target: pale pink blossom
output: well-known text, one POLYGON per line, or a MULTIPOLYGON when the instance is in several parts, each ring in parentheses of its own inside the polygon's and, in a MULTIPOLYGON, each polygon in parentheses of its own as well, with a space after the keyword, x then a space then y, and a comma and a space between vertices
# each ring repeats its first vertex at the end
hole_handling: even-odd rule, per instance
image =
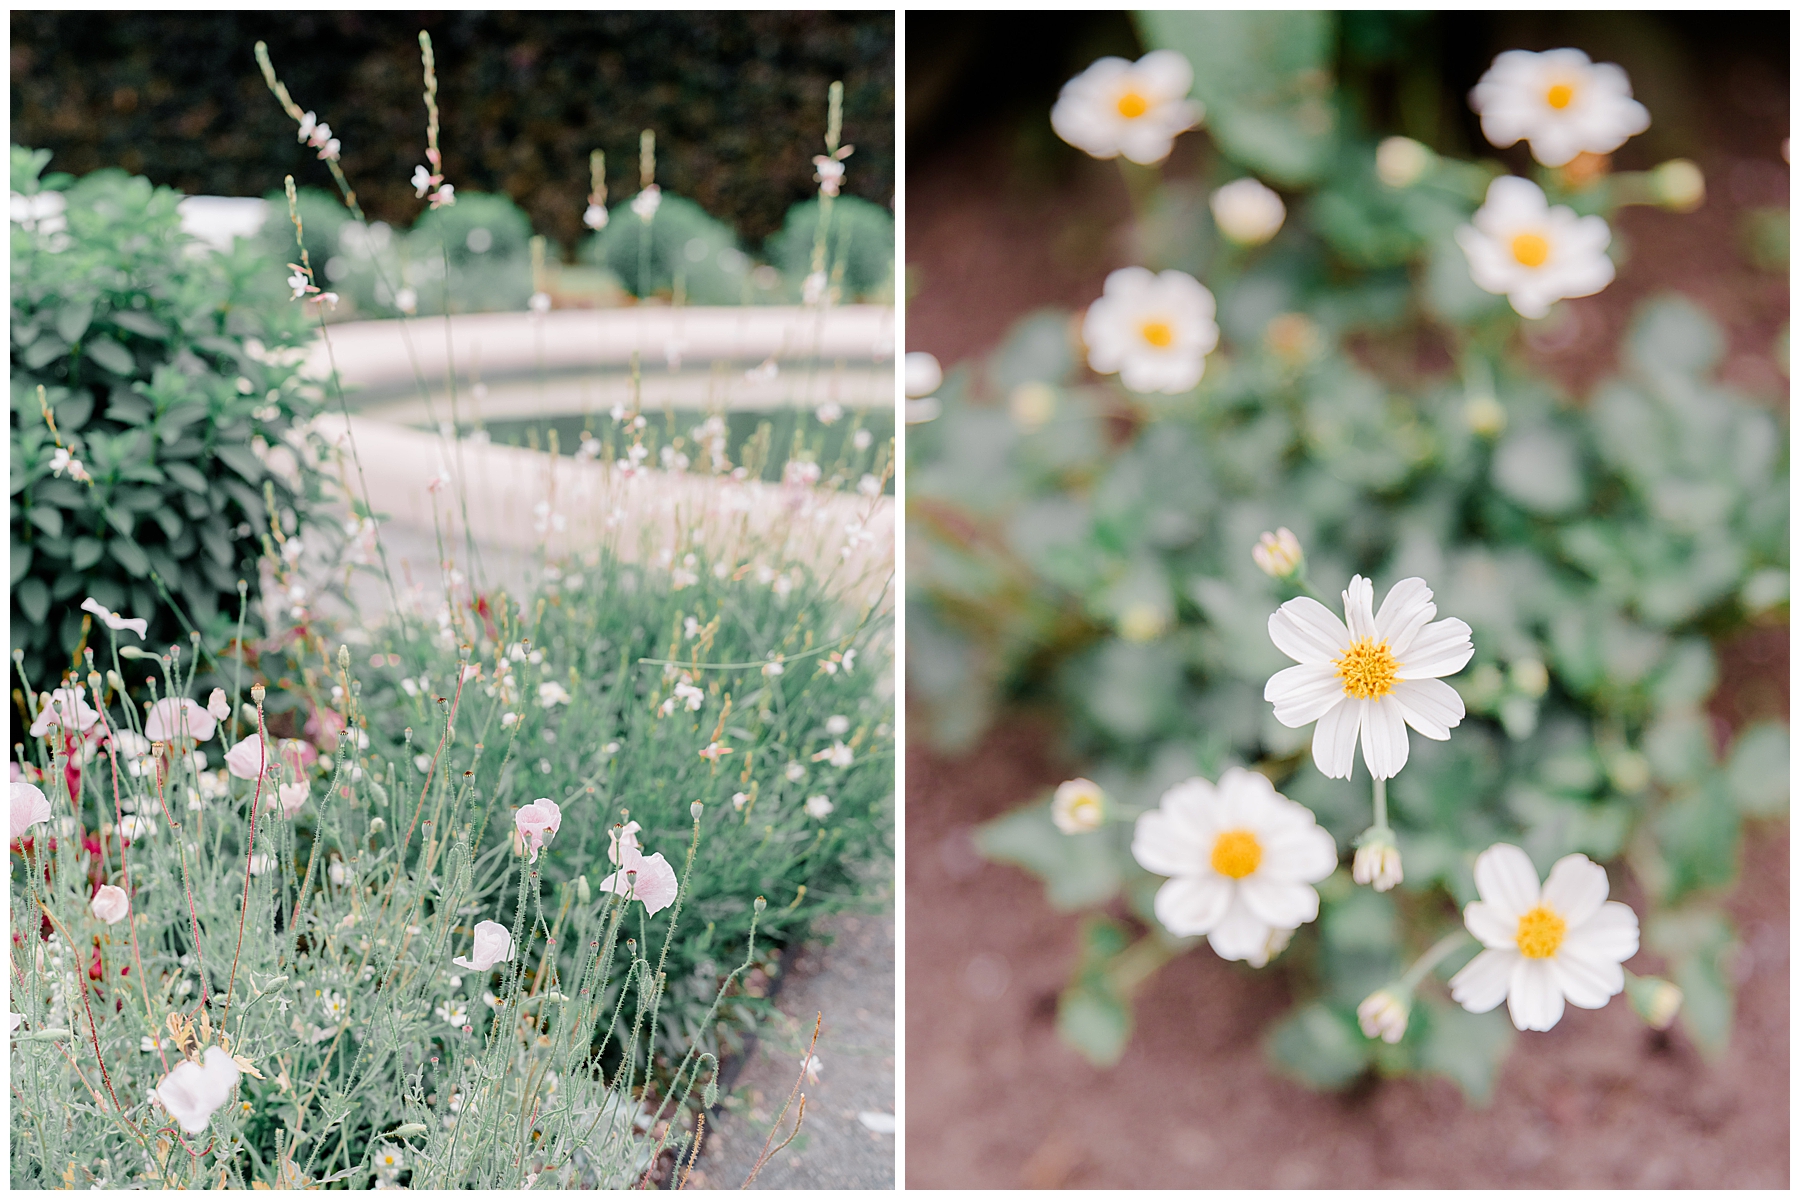
POLYGON ((634 836, 640 827, 635 821, 628 825, 611 831, 612 843, 609 856, 619 869, 600 883, 600 889, 641 901, 649 915, 653 915, 674 902, 679 891, 679 882, 673 869, 661 853, 647 856, 642 853, 634 836))
POLYGON ((112 630, 132 630, 141 639, 147 636, 147 618, 127 618, 106 608, 92 597, 88 597, 80 607, 85 611, 92 613, 112 630))
POLYGON ((203 1064, 185 1060, 176 1066, 156 1087, 155 1096, 188 1134, 198 1134, 206 1130, 212 1114, 227 1102, 240 1077, 240 1070, 230 1054, 218 1046, 207 1048, 203 1064))
POLYGON ((231 775, 239 779, 254 780, 260 775, 267 774, 275 764, 274 758, 267 753, 260 734, 251 734, 236 744, 225 756, 225 763, 231 775))
POLYGON ((97 722, 100 715, 86 703, 81 684, 66 688, 60 688, 40 699, 39 713, 30 730, 32 737, 43 737, 59 726, 74 732, 84 732, 97 722))
POLYGON ((16 840, 24 836, 32 827, 49 819, 51 812, 49 804, 42 791, 32 783, 12 782, 10 786, 11 839, 16 840))
POLYGON ((230 703, 222 688, 214 688, 209 696, 206 708, 207 712, 216 720, 222 721, 230 715, 230 703))
POLYGON ((476 925, 473 936, 473 958, 458 956, 453 958, 453 963, 475 971, 487 971, 499 962, 513 960, 515 949, 511 935, 505 926, 490 920, 484 920, 476 925))
POLYGON ((188 739, 198 742, 209 741, 215 732, 218 723, 208 710, 189 698, 165 697, 152 705, 144 726, 145 735, 153 741, 171 742, 188 739))
POLYGON ((91 909, 95 917, 110 925, 115 924, 124 919, 129 913, 129 899, 124 889, 111 885, 102 885, 97 891, 91 902, 91 909))
POLYGON ((291 820, 298 813, 310 797, 310 784, 303 780, 298 782, 280 785, 277 790, 277 798, 284 815, 291 820))
POLYGON ((544 847, 547 837, 555 834, 560 829, 560 807, 548 798, 540 798, 518 810, 515 815, 515 824, 521 838, 530 846, 530 861, 535 862, 539 851, 544 847))

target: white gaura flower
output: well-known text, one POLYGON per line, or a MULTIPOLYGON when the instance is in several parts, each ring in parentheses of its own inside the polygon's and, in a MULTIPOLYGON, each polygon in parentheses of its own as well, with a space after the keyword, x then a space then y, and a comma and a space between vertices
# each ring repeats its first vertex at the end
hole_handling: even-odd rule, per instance
POLYGON ((1223 186, 1213 193, 1209 205, 1220 232, 1230 241, 1243 246, 1254 246, 1266 242, 1278 232, 1285 219, 1285 206, 1278 194, 1252 177, 1244 177, 1223 186))
POLYGON ((453 957, 453 963, 475 971, 487 971, 499 962, 512 960, 514 956, 514 944, 510 933, 504 925, 489 919, 478 923, 474 929, 472 958, 460 956, 453 957))
POLYGON ((1540 889, 1536 868, 1522 849, 1501 842, 1477 857, 1474 874, 1480 898, 1464 907, 1465 926, 1486 948, 1450 980, 1452 997, 1472 1013, 1488 1012, 1505 999, 1514 1025, 1521 1030, 1549 1031, 1562 1018, 1566 1001, 1582 1008, 1599 1009, 1625 988, 1622 963, 1635 955, 1639 946, 1639 918, 1628 905, 1607 899, 1609 885, 1604 868, 1578 853, 1558 859, 1540 889))
POLYGON ((1516 49, 1500 53, 1469 95, 1470 106, 1480 115, 1483 134, 1497 147, 1508 147, 1523 139, 1528 140, 1533 158, 1546 167, 1564 166, 1582 152, 1608 154, 1650 125, 1648 109, 1632 98, 1630 82, 1624 70, 1613 63, 1594 64, 1581 50, 1566 48, 1537 53, 1516 49))
POLYGON ((1194 277, 1173 269, 1156 274, 1142 267, 1130 267, 1111 272, 1105 283, 1102 296, 1089 307, 1081 329, 1091 368, 1100 374, 1116 373, 1129 391, 1177 394, 1194 388, 1203 376, 1205 356, 1217 345, 1216 302, 1211 292, 1194 277))
POLYGON ((203 1064, 184 1059, 155 1087, 155 1096, 188 1134, 199 1134, 207 1128, 211 1115, 227 1102, 240 1077, 240 1070, 230 1054, 217 1045, 206 1049, 203 1064))
POLYGON ((1437 610, 1430 589, 1420 577, 1402 580, 1389 591, 1378 613, 1373 610, 1373 584, 1358 574, 1343 593, 1348 625, 1317 600, 1302 596, 1286 602, 1269 620, 1270 635, 1277 648, 1300 664, 1271 676, 1264 693, 1278 720, 1292 729, 1317 721, 1313 739, 1314 762, 1327 778, 1350 778, 1359 733, 1365 761, 1375 779, 1389 779, 1405 765, 1410 751, 1406 725, 1434 740, 1447 740, 1466 712, 1460 695, 1438 678, 1461 670, 1473 655, 1469 625, 1455 617, 1433 622, 1437 610))
POLYGON ((1065 84, 1050 116, 1053 129, 1063 140, 1097 158, 1108 159, 1121 155, 1133 162, 1150 166, 1169 156, 1175 136, 1199 125, 1204 109, 1198 102, 1186 98, 1194 80, 1191 65, 1179 51, 1154 50, 1135 63, 1113 56, 1103 57, 1065 84))
POLYGON ((1612 237, 1606 221, 1597 215, 1579 216, 1567 206, 1550 206, 1541 188, 1527 179, 1505 175, 1492 181, 1483 206, 1474 213, 1471 224, 1459 227, 1454 236, 1468 258, 1472 280, 1486 291, 1506 295, 1515 310, 1527 318, 1542 318, 1556 300, 1597 294, 1612 281, 1616 268, 1605 252, 1612 237))
POLYGON ((1263 967, 1297 927, 1318 917, 1319 895, 1311 885, 1329 876, 1338 864, 1332 835, 1318 826, 1311 811, 1277 793, 1265 776, 1237 767, 1226 769, 1216 786, 1197 776, 1175 786, 1162 796, 1159 807, 1139 816, 1132 845, 1133 856, 1148 870, 1171 878, 1157 891, 1153 911, 1166 930, 1177 936, 1205 935, 1219 956, 1263 967))
POLYGON ((112 885, 102 885, 95 893, 90 906, 95 917, 110 925, 115 924, 124 919, 129 913, 129 898, 123 889, 112 885))

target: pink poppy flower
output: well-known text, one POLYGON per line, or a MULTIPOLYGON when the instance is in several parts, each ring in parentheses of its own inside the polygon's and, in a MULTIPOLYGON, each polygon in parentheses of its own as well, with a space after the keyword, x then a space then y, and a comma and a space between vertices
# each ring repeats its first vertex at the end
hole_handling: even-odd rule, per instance
POLYGON ((276 760, 265 750, 260 734, 251 734, 236 744, 225 756, 225 763, 231 775, 239 779, 254 780, 274 766, 276 760))
POLYGON ((635 821, 612 832, 612 847, 608 854, 620 869, 599 884, 601 890, 641 901, 650 916, 673 903, 679 893, 679 881, 672 867, 661 853, 645 856, 638 846, 635 835, 640 827, 635 821))
POLYGON ((51 812, 47 799, 39 788, 29 783, 13 782, 10 786, 11 839, 16 840, 24 836, 32 827, 49 819, 51 812))
POLYGON ((458 956, 453 958, 453 963, 475 971, 487 971, 499 962, 512 960, 514 956, 514 945, 510 933, 505 926, 490 920, 485 920, 476 924, 473 937, 474 943, 473 958, 458 956))
POLYGON ((536 862, 539 850, 543 848, 547 836, 556 834, 560 826, 560 808, 548 798, 541 798, 517 810, 515 817, 515 824, 521 838, 529 845, 531 862, 536 862))
POLYGON ((152 741, 173 742, 179 739, 191 739, 197 742, 204 742, 212 739, 218 722, 209 711, 192 699, 168 697, 157 701, 152 705, 144 727, 145 735, 152 741))
POLYGON ((116 924, 128 915, 130 906, 128 897, 122 888, 111 885, 102 885, 97 891, 91 902, 91 910, 96 917, 110 925, 116 924))

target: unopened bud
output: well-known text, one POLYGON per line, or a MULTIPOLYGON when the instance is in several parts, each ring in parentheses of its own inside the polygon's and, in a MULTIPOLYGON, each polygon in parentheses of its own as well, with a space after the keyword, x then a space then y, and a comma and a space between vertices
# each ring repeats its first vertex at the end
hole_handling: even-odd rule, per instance
POLYGON ((1665 1030, 1672 1024, 1679 1012, 1684 998, 1681 989, 1668 981, 1655 977, 1626 974, 1626 991, 1631 1007, 1652 1029, 1665 1030))
POLYGON ((1376 154, 1376 172, 1381 181, 1391 188, 1404 189, 1418 182, 1435 162, 1436 154, 1420 142, 1404 137, 1390 137, 1380 142, 1376 154))
POLYGON ((703 1088, 703 1104, 708 1108, 714 1108, 718 1103, 718 1087, 715 1079, 709 1079, 703 1088))
POLYGON ((1692 161, 1685 159, 1674 159, 1661 164, 1651 172, 1651 184, 1659 202, 1665 208, 1678 212, 1690 212, 1700 207, 1705 198, 1705 179, 1701 171, 1692 161))
POLYGON ((700 820, 704 809, 703 803, 696 801, 690 805, 690 812, 692 819, 696 822, 700 820))
POLYGON ((1401 1041, 1407 1029, 1412 999, 1395 983, 1368 996, 1357 1008, 1357 1017, 1362 1031, 1367 1038, 1378 1038, 1391 1045, 1401 1041))
POLYGON ((1071 835, 1090 832, 1101 827, 1106 817, 1105 794, 1099 786, 1084 778, 1077 778, 1058 785, 1051 808, 1051 817, 1057 828, 1065 834, 1071 835))
POLYGON ((577 898, 584 905, 590 903, 592 898, 590 885, 584 873, 576 881, 577 898))
POLYGON ((1272 577, 1285 580, 1293 577, 1304 565, 1304 552, 1295 535, 1285 526, 1274 533, 1264 532, 1251 554, 1256 565, 1272 577))
POLYGON ((347 644, 341 644, 337 656, 340 669, 347 671, 350 663, 350 652, 347 644))
POLYGON ((1241 246, 1255 246, 1266 242, 1276 234, 1285 220, 1285 206, 1278 194, 1254 178, 1245 177, 1227 184, 1215 191, 1210 200, 1210 208, 1219 231, 1228 240, 1241 246))
POLYGON ((765 898, 759 895, 755 900, 753 904, 753 909, 756 914, 760 914, 765 911, 767 903, 765 898))
POLYGON ((370 835, 377 835, 385 831, 386 827, 386 822, 382 817, 376 816, 370 822, 369 829, 370 835))
POLYGON ((1380 893, 1389 890, 1404 880, 1401 856, 1389 829, 1371 828, 1358 838, 1356 851, 1353 861, 1353 879, 1356 884, 1371 885, 1380 893))

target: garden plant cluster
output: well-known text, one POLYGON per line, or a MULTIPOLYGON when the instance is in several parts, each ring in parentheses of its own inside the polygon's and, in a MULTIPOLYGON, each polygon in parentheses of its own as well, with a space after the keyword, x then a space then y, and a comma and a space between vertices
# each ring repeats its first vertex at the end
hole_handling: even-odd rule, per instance
POLYGON ((980 829, 982 851, 1039 875, 1054 906, 1093 910, 1057 1019, 1062 1037, 1099 1064, 1117 1061, 1130 1037, 1132 994, 1162 963, 1205 942, 1221 957, 1291 973, 1299 998, 1266 1042, 1277 1068, 1316 1087, 1340 1087, 1365 1074, 1440 1073, 1483 1101, 1515 1039, 1620 996, 1658 1029, 1678 1020, 1705 1052, 1730 1039, 1734 926, 1719 902, 1736 877, 1744 822, 1786 814, 1787 729, 1755 723, 1719 747, 1703 706, 1719 680, 1718 642, 1755 623, 1786 620, 1788 534, 1786 432, 1769 410, 1717 380, 1724 338, 1708 316, 1680 296, 1652 297, 1634 313, 1616 375, 1574 397, 1528 366, 1521 331, 1613 281, 1614 215, 1631 203, 1688 212, 1705 194, 1699 170, 1679 159, 1645 172, 1613 171, 1609 155, 1653 121, 1622 70, 1575 49, 1501 53, 1468 98, 1493 146, 1527 145, 1531 171, 1443 157, 1419 142, 1365 129, 1331 79, 1336 27, 1324 13, 1141 13, 1145 58, 1103 58, 1067 83, 1048 120, 1063 141, 1119 163, 1134 203, 1137 264, 1114 272, 1086 312, 1029 316, 985 363, 942 376, 927 355, 908 359, 910 521, 909 676, 929 737, 967 745, 1005 703, 1055 701, 1087 775, 980 829), (1198 179, 1161 175, 1176 138, 1210 138, 1198 179))
MULTIPOLYGON (((43 177, 47 155, 14 149, 14 192, 63 197, 14 229, 14 751, 11 781, 13 1181, 20 1186, 620 1187, 687 1180, 724 1085, 720 1068, 767 1011, 780 953, 829 912, 866 906, 888 886, 894 822, 890 595, 861 552, 873 533, 826 526, 836 498, 874 510, 892 473, 892 449, 862 433, 825 463, 798 440, 777 484, 726 455, 716 415, 653 465, 648 419, 624 407, 577 452, 605 469, 603 494, 544 497, 532 585, 520 596, 487 582, 473 541, 460 561, 458 479, 433 484, 442 577, 417 581, 391 564, 354 445, 309 433, 312 415, 345 408, 341 387, 298 370, 339 296, 310 224, 322 222, 288 179, 280 258, 247 241, 215 254, 180 233, 175 194, 117 172, 43 177), (717 482, 710 507, 679 513, 670 544, 629 545, 615 531, 625 504, 654 504, 657 480, 692 471, 717 482), (749 535, 748 512, 779 505, 790 533, 749 535), (357 608, 352 576, 374 578, 380 602, 357 608)), ((449 219, 479 206, 443 175, 432 47, 421 34, 427 132, 414 240, 453 265, 480 224, 449 219)), ((831 282, 808 302, 829 305, 857 252, 831 222, 844 160, 834 88, 806 268, 831 282)), ((329 126, 294 102, 258 45, 271 92, 296 121, 297 149, 330 165, 343 199, 332 246, 379 239, 358 208, 329 126)), ((674 200, 608 211, 600 182, 589 225, 654 231, 674 200)), ((368 287, 400 297, 404 267, 371 255, 368 287)), ((433 279, 435 312, 456 309, 454 269, 433 279)))

